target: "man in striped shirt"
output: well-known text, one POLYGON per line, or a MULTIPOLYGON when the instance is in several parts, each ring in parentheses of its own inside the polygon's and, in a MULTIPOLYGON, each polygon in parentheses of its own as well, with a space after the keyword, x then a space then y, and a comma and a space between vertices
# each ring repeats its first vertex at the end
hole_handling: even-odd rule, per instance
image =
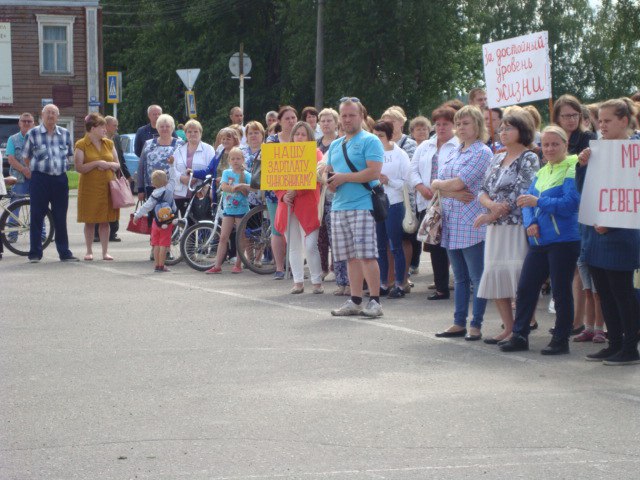
POLYGON ((27 133, 22 153, 25 164, 31 175, 30 191, 31 205, 30 244, 29 261, 36 264, 41 260, 43 252, 41 235, 46 212, 50 203, 55 231, 55 241, 60 260, 64 262, 74 262, 79 261, 68 248, 67 218, 69 190, 66 172, 69 158, 73 155, 70 132, 56 124, 60 113, 58 107, 52 104, 48 104, 43 108, 41 116, 41 125, 32 129, 27 133))

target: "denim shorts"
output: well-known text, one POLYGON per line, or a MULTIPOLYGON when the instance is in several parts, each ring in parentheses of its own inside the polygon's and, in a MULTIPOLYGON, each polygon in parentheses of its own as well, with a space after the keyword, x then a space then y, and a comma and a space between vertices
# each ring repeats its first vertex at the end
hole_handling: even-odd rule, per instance
POLYGON ((592 277, 589 271, 588 265, 582 261, 580 258, 577 262, 578 271, 583 285, 583 290, 590 290, 594 293, 597 293, 592 277))

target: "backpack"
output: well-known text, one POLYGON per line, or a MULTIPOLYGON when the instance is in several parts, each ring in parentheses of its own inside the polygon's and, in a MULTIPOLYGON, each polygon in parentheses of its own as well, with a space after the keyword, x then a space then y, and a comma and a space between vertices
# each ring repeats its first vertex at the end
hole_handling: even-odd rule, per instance
POLYGON ((164 192, 162 196, 158 199, 155 207, 154 208, 154 219, 158 225, 166 229, 168 224, 172 223, 175 216, 173 211, 172 204, 166 201, 164 197, 166 192, 164 192))

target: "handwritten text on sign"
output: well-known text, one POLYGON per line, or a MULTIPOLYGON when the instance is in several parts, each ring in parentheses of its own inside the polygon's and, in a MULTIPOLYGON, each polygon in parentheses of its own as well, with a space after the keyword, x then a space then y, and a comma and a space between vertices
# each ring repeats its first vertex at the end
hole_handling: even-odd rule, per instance
POLYGON ((551 98, 551 82, 548 40, 548 33, 544 31, 536 33, 491 43, 483 44, 483 55, 484 71, 489 106, 493 108, 551 98))
POLYGON ((617 140, 590 141, 591 155, 582 194, 579 215, 579 222, 586 225, 596 225, 609 227, 630 228, 638 229, 640 225, 640 141, 617 140))
POLYGON ((308 190, 315 189, 317 185, 316 178, 317 159, 316 155, 317 145, 313 142, 283 143, 271 143, 263 144, 261 154, 262 159, 261 172, 261 190, 308 190))

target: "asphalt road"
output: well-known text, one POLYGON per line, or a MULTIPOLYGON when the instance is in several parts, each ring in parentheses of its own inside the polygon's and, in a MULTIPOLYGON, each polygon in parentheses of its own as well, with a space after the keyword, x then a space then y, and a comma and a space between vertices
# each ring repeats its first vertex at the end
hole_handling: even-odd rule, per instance
MULTIPOLYGON (((537 316, 542 327, 531 335, 532 351, 507 355, 488 345, 433 337, 451 321, 454 301, 427 302, 426 285, 432 281, 428 259, 424 255, 415 290, 404 299, 383 301, 385 316, 374 321, 357 318, 332 318, 328 311, 340 303, 328 283, 326 295, 289 295, 290 284, 253 274, 206 276, 181 263, 166 274, 153 274, 146 238, 122 231, 123 243, 110 245, 115 262, 59 263, 52 245, 39 265, 8 253, 0 263, 1 298, 0 335, 0 479, 478 479, 636 479, 640 477, 640 367, 610 367, 583 361, 584 354, 598 350, 596 345, 572 343, 570 356, 542 357, 538 351, 546 345, 552 318, 546 311, 547 298, 541 300, 537 316)), ((75 223, 75 198, 69 212, 72 251, 79 257, 84 254, 81 226, 75 223)), ((500 322, 492 305, 485 316, 485 335, 497 333, 500 322)))

